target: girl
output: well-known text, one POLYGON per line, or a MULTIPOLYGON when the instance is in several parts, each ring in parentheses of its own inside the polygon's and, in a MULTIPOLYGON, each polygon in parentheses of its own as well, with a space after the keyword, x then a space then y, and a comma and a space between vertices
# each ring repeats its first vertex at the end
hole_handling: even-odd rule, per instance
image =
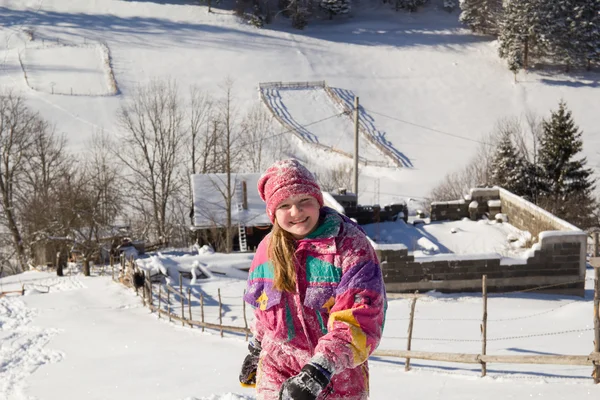
POLYGON ((255 307, 255 321, 252 327, 253 337, 239 377, 242 385, 255 385, 258 400, 327 400, 368 400, 369 385, 367 358, 378 346, 382 333, 386 303, 386 295, 380 267, 375 253, 363 231, 348 218, 323 205, 323 197, 319 187, 311 173, 295 160, 283 160, 272 165, 258 181, 259 196, 266 202, 267 213, 273 224, 272 232, 259 244, 250 269, 245 301, 255 307))

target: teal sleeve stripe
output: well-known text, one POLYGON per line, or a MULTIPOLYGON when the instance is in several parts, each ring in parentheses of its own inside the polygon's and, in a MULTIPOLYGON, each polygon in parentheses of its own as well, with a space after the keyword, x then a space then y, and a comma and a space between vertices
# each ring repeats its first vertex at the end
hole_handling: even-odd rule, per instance
POLYGON ((271 262, 267 261, 257 266, 254 270, 250 272, 249 280, 260 279, 268 278, 269 279, 274 279, 274 268, 271 262))
POLYGON ((287 329, 288 341, 290 341, 294 339, 295 335, 295 330, 293 322, 293 318, 291 312, 291 311, 288 303, 286 299, 286 321, 287 329))
POLYGON ((315 310, 320 326, 323 334, 327 334, 328 331, 325 325, 320 312, 317 310, 315 310))
POLYGON ((306 278, 309 283, 340 283, 342 270, 327 262, 308 255, 306 263, 306 278))

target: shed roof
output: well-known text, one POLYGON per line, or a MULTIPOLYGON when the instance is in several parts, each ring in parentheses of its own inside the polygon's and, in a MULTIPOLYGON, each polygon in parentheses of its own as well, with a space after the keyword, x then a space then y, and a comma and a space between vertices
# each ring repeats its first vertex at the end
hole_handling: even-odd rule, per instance
MULTIPOLYGON (((226 204, 225 199, 227 175, 223 173, 217 174, 199 174, 191 175, 193 206, 192 229, 204 229, 216 226, 226 226, 226 204)), ((237 225, 241 222, 244 226, 263 226, 272 224, 266 213, 266 208, 257 191, 257 184, 261 173, 238 173, 231 175, 231 180, 233 192, 232 203, 232 225, 237 225), (242 202, 242 182, 246 182, 247 202, 247 210, 238 211, 238 203, 242 202)))

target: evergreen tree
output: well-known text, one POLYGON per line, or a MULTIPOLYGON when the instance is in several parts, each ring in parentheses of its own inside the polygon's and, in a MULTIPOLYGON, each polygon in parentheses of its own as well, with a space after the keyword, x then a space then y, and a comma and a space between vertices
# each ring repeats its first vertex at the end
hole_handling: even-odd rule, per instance
POLYGON ((405 9, 411 12, 416 12, 419 7, 424 5, 427 1, 428 0, 396 0, 396 11, 397 11, 401 8, 405 9))
POLYGON ((321 0, 319 4, 322 9, 326 10, 329 14, 329 18, 332 19, 334 15, 343 14, 347 14, 350 10, 351 6, 350 4, 350 0, 321 0))
POLYGON ((495 185, 500 186, 520 196, 527 194, 527 178, 526 174, 527 170, 525 161, 522 156, 518 153, 513 143, 510 132, 505 132, 502 136, 499 144, 495 151, 491 166, 491 183, 495 185))
POLYGON ((573 35, 578 44, 576 55, 577 63, 581 65, 585 65, 588 70, 591 68, 591 64, 600 62, 600 0, 577 0, 573 12, 574 16, 573 31, 573 35))
POLYGON ((575 3, 579 0, 561 0, 559 1, 546 1, 541 4, 539 11, 542 15, 543 22, 540 28, 540 47, 542 47, 544 55, 548 56, 554 62, 566 65, 568 71, 572 65, 577 64, 577 52, 581 45, 578 39, 577 27, 575 23, 575 3))
POLYGON ((552 112, 550 120, 542 122, 543 131, 540 143, 538 166, 539 170, 537 180, 539 184, 540 194, 539 204, 556 215, 582 228, 588 227, 595 203, 593 192, 595 183, 592 177, 592 170, 585 167, 587 162, 586 158, 574 159, 581 151, 583 146, 581 138, 582 134, 572 119, 571 113, 567 108, 565 103, 561 100, 558 110, 552 112))
POLYGON ((501 0, 460 0, 460 7, 462 11, 460 15, 460 21, 467 26, 474 32, 488 34, 497 34, 502 11, 502 5, 501 0))
POLYGON ((515 59, 515 54, 520 54, 519 59, 521 60, 523 68, 528 68, 529 64, 529 60, 533 57, 541 57, 544 53, 545 43, 543 39, 546 32, 547 21, 546 20, 547 11, 544 6, 547 0, 509 0, 505 6, 500 25, 499 46, 499 56, 508 60, 515 59))

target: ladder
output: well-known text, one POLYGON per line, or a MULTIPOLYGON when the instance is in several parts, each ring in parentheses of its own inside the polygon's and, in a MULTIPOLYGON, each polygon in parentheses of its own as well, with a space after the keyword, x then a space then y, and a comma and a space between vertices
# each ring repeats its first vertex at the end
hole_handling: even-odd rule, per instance
POLYGON ((247 244, 246 227, 243 220, 244 218, 243 198, 243 194, 242 181, 237 181, 235 189, 236 193, 236 197, 238 216, 238 232, 239 246, 240 252, 247 252, 248 248, 247 244))

